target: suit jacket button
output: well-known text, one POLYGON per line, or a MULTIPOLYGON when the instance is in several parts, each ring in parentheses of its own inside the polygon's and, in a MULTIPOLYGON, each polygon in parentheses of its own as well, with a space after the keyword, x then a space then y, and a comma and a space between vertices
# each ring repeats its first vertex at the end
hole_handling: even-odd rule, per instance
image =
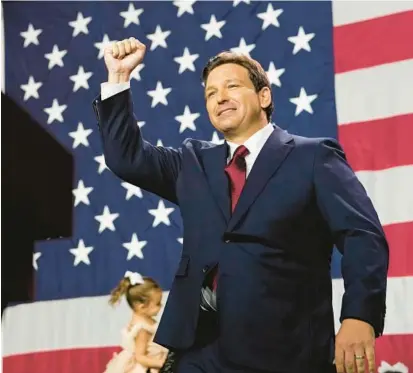
POLYGON ((202 269, 203 273, 206 273, 208 271, 209 267, 210 266, 206 266, 202 269))

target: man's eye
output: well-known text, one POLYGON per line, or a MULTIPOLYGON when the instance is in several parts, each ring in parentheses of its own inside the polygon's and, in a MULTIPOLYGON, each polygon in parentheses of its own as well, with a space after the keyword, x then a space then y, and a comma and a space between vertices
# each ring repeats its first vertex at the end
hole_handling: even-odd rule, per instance
POLYGON ((228 87, 230 88, 234 88, 239 86, 236 84, 229 84, 228 87))

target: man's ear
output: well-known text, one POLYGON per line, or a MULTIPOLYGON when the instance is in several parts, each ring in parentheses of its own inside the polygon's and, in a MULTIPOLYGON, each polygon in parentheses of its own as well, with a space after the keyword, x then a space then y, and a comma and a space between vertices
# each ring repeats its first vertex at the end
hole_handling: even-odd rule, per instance
POLYGON ((265 109, 266 108, 271 105, 272 97, 271 89, 268 87, 264 87, 258 92, 260 103, 261 108, 265 109))

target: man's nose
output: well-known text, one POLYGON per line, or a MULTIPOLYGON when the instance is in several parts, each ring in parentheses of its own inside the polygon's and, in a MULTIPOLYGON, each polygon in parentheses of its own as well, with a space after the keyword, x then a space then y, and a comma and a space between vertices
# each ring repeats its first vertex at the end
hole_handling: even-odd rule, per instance
POLYGON ((217 92, 217 102, 220 103, 226 102, 228 100, 228 96, 226 91, 225 90, 221 90, 217 92))

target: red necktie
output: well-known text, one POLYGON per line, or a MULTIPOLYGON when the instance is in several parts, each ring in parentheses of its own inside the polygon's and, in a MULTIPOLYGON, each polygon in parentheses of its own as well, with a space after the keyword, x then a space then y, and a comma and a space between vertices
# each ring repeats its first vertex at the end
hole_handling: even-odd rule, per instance
MULTIPOLYGON (((246 167, 245 156, 249 155, 249 151, 244 145, 240 145, 236 150, 233 157, 227 166, 225 167, 225 171, 229 179, 229 184, 231 192, 231 207, 233 212, 237 203, 243 188, 245 184, 246 178, 246 167)), ((213 282, 213 289, 215 290, 217 286, 217 274, 215 274, 213 282)))
POLYGON ((231 202, 232 212, 233 212, 237 203, 245 183, 246 179, 246 165, 245 158, 249 153, 248 149, 244 145, 240 145, 236 150, 232 159, 229 163, 225 168, 225 172, 226 172, 230 182, 231 198, 231 202))

